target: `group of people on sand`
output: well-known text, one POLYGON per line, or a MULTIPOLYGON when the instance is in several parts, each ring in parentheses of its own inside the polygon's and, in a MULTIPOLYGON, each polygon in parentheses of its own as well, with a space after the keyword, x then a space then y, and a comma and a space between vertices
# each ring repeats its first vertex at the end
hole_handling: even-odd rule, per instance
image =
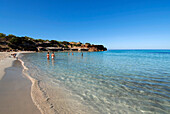
MULTIPOLYGON (((54 52, 52 52, 51 57, 53 60, 55 57, 55 56, 54 52)), ((47 59, 50 59, 50 55, 48 51, 47 55, 47 59)), ((83 58, 83 53, 81 55, 83 58)), ((69 51, 68 54, 69 55, 70 55, 69 51)), ((73 51, 72 54, 73 55, 74 55, 73 51)))
POLYGON ((10 55, 15 58, 16 58, 16 55, 18 54, 14 53, 10 55))

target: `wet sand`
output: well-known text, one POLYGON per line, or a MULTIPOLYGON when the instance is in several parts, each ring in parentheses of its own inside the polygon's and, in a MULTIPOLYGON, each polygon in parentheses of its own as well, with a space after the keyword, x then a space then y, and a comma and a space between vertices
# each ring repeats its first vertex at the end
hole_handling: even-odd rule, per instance
POLYGON ((6 68, 5 70, 5 74, 1 80, 0 81, 0 114, 40 114, 40 112, 36 106, 34 104, 31 98, 31 81, 24 76, 22 72, 23 69, 20 61, 16 60, 13 63, 12 67, 6 68))
MULTIPOLYGON (((16 58, 10 57, 8 56, 12 53, 6 52, 0 52, 0 114, 53 114, 90 114, 92 110, 83 105, 75 99, 70 96, 69 92, 64 92, 64 88, 56 87, 56 85, 52 85, 52 88, 51 85, 49 89, 49 80, 47 80, 48 83, 46 87, 40 80, 35 79, 28 75, 27 71, 28 69, 24 64, 24 63, 20 58, 20 56, 17 61, 16 58)), ((20 53, 33 53, 31 52, 19 52, 18 51, 17 56, 17 58, 20 53)))

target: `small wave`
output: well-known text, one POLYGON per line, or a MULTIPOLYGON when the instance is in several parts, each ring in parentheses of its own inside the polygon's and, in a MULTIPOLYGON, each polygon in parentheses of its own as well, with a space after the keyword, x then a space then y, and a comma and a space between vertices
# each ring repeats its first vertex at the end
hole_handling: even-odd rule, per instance
POLYGON ((41 82, 33 78, 25 72, 29 69, 24 65, 24 62, 20 59, 18 59, 21 63, 23 67, 23 72, 26 77, 32 82, 31 91, 31 97, 34 103, 40 111, 42 114, 54 114, 58 112, 55 110, 53 105, 51 105, 53 104, 49 102, 49 98, 50 99, 43 89, 43 88, 40 87, 39 84, 41 82))
MULTIPOLYGON (((57 53, 56 59, 47 61, 45 57, 45 53, 37 53, 24 56, 23 60, 29 69, 27 73, 32 77, 41 81, 37 82, 41 90, 44 94, 45 98, 49 97, 51 98, 46 100, 52 102, 55 108, 57 107, 57 111, 63 112, 64 108, 60 110, 56 105, 61 104, 56 98, 61 99, 61 97, 56 96, 61 90, 60 86, 65 88, 69 90, 70 94, 65 94, 65 91, 60 95, 76 95, 78 98, 78 100, 84 102, 84 104, 101 113, 130 113, 134 112, 138 113, 149 112, 167 113, 169 109, 169 97, 167 96, 169 93, 169 70, 169 55, 157 54, 152 54, 148 52, 160 52, 162 51, 154 51, 150 50, 150 51, 137 52, 116 54, 108 52, 111 55, 106 54, 101 56, 96 53, 89 53, 92 54, 87 56, 85 55, 83 59, 77 59, 76 54, 75 54, 74 58, 71 56, 63 56, 63 54, 57 53), (44 93, 48 93, 48 96, 44 93)), ((62 102, 64 101, 63 107, 69 103, 66 101, 65 97, 62 97, 62 102)), ((71 101, 72 105, 77 103, 74 103, 71 101)))

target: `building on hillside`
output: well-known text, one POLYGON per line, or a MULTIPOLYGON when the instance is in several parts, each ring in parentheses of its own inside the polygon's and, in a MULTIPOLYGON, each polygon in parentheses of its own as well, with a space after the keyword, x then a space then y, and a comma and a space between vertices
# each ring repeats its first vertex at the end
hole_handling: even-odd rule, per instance
POLYGON ((71 51, 78 51, 80 49, 78 48, 71 48, 71 51))
POLYGON ((37 47, 37 50, 40 51, 47 51, 47 49, 43 47, 37 47))
POLYGON ((63 48, 63 51, 70 51, 72 49, 68 48, 63 48))
POLYGON ((63 48, 61 47, 47 47, 46 50, 49 51, 63 51, 63 48))
POLYGON ((86 48, 71 48, 71 51, 88 51, 90 49, 86 48))
POLYGON ((88 48, 81 48, 80 51, 88 51, 90 49, 88 48))

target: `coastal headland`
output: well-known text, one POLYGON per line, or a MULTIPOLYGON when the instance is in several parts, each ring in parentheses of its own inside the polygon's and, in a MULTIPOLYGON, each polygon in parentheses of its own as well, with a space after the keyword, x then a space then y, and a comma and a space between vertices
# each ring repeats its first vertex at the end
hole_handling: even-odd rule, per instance
POLYGON ((34 39, 26 36, 22 37, 19 37, 11 34, 7 35, 2 33, 0 33, 0 51, 19 51, 17 50, 26 51, 91 51, 89 52, 98 51, 105 51, 108 49, 102 45, 98 45, 87 43, 76 42, 60 41, 54 40, 50 40, 34 39))
POLYGON ((59 88, 57 90, 57 96, 54 97, 51 91, 45 90, 48 91, 49 96, 46 95, 40 86, 40 82, 30 76, 24 72, 28 69, 24 66, 24 62, 20 59, 19 55, 23 53, 32 53, 46 51, 54 51, 81 52, 85 51, 89 52, 98 51, 104 51, 108 50, 102 45, 96 45, 88 43, 75 42, 59 41, 54 40, 48 41, 50 40, 34 39, 29 37, 23 36, 25 37, 18 37, 10 34, 6 35, 0 32, 0 103, 0 113, 11 114, 11 113, 16 114, 38 114, 42 113, 43 114, 64 113, 68 113, 73 114, 77 112, 85 113, 89 113, 93 112, 87 107, 78 102, 69 96, 69 94, 65 95, 66 92, 63 92, 63 89, 59 88), (59 99, 55 103, 51 103, 51 99, 49 98, 55 99, 59 99), (16 57, 14 58, 13 54, 16 54, 16 57), (71 105, 74 104, 74 106, 71 105))

